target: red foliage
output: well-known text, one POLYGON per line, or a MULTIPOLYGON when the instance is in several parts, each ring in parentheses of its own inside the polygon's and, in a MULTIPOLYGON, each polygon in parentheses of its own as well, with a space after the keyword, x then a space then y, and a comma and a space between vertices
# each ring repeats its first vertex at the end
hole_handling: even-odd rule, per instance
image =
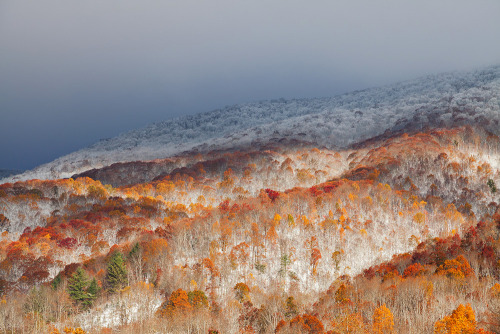
POLYGON ((419 263, 415 263, 410 265, 404 270, 403 277, 405 278, 412 277, 416 277, 425 275, 428 271, 424 266, 419 263))
POLYGON ((335 182, 329 182, 324 184, 323 186, 323 190, 325 193, 329 193, 333 191, 335 189, 339 187, 341 183, 337 181, 335 182))
POLYGON ((238 322, 242 333, 255 333, 255 329, 258 325, 259 321, 261 317, 261 313, 259 309, 253 306, 253 304, 249 301, 243 302, 243 307, 241 311, 241 315, 238 318, 238 322))
POLYGON ((49 235, 51 240, 58 240, 60 239, 64 236, 57 232, 53 226, 49 226, 47 227, 36 227, 31 233, 32 237, 37 239, 41 237, 46 237, 44 236, 49 235))
POLYGON ((77 240, 74 238, 68 237, 63 239, 58 242, 58 246, 63 248, 70 249, 77 245, 77 240))
POLYGON ((91 225, 92 224, 88 222, 80 219, 73 219, 68 223, 73 229, 78 230, 84 228, 89 228, 91 225))
POLYGON ((76 270, 77 270, 80 265, 81 264, 75 263, 71 263, 73 264, 66 265, 63 271, 62 272, 62 276, 67 277, 67 278, 71 277, 76 270))
MULTIPOLYGON (((290 330, 297 333, 320 334, 324 332, 324 327, 321 321, 317 317, 307 314, 297 316, 291 320, 290 320, 289 324, 290 330)), ((279 323, 275 331, 277 333, 282 330, 283 330, 287 327, 280 323, 279 323)))
POLYGON ((481 254, 484 258, 490 261, 494 261, 496 257, 494 249, 492 246, 491 246, 488 245, 483 247, 481 254))
POLYGON ((117 235, 116 235, 119 240, 121 240, 125 239, 129 237, 135 232, 140 231, 140 229, 138 228, 130 227, 124 226, 126 227, 122 227, 119 231, 118 229, 117 235))
POLYGON ((229 210, 229 200, 225 200, 219 204, 219 210, 223 212, 223 213, 227 213, 229 210))
POLYGON ((388 278, 398 277, 400 276, 395 264, 388 262, 390 263, 383 263, 377 266, 371 267, 365 270, 364 271, 364 276, 368 278, 368 279, 372 279, 374 276, 378 276, 385 280, 390 279, 388 278))
POLYGON ((275 191, 271 189, 268 188, 264 190, 266 192, 268 196, 271 200, 273 203, 278 197, 279 199, 280 193, 277 191, 275 191))
POLYGON ((240 206, 239 205, 235 203, 235 204, 232 205, 230 211, 232 213, 236 213, 240 210, 240 206))
POLYGON ((314 186, 309 189, 311 193, 314 197, 316 197, 322 194, 324 192, 321 189, 315 186, 314 186))
POLYGON ((157 235, 162 238, 166 239, 170 239, 172 236, 173 232, 173 228, 169 225, 168 224, 165 228, 161 227, 156 228, 154 232, 157 235))
POLYGON ((22 276, 24 276, 25 283, 34 284, 38 284, 43 282, 49 277, 49 273, 47 268, 50 264, 50 261, 44 257, 40 257, 35 261, 30 264, 26 269, 22 276))
POLYGON ((465 235, 464 239, 462 241, 461 247, 466 250, 472 249, 475 245, 477 241, 478 236, 477 229, 476 227, 470 227, 466 234, 465 235))
POLYGON ((423 245, 422 250, 419 250, 419 248, 417 248, 417 251, 413 253, 412 258, 412 262, 416 262, 424 264, 427 264, 432 263, 430 251, 426 249, 425 248, 425 244, 423 243, 420 244, 423 245))
POLYGON ((208 258, 204 258, 202 261, 203 266, 208 269, 213 277, 216 277, 220 275, 219 271, 212 261, 212 260, 208 258))
POLYGON ((89 212, 85 215, 85 219, 90 222, 94 224, 104 220, 108 220, 109 218, 105 216, 100 212, 89 212))
POLYGON ((279 321, 275 329, 275 333, 279 333, 280 331, 280 330, 284 329, 287 324, 284 319, 283 321, 283 319, 279 321))
POLYGON ((32 231, 31 227, 26 227, 23 231, 22 236, 21 234, 21 238, 25 237, 25 235, 27 235, 31 233, 32 231))

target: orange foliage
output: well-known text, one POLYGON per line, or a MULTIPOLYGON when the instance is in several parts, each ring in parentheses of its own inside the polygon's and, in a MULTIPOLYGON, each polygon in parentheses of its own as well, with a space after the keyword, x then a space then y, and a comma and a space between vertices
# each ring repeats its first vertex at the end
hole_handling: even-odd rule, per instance
POLYGON ((461 304, 451 314, 436 322, 434 328, 435 328, 434 333, 439 334, 472 334, 477 333, 475 314, 469 303, 465 306, 461 304))
POLYGON ((394 321, 393 316, 390 310, 389 310, 385 304, 375 309, 373 316, 373 325, 372 329, 374 334, 389 334, 394 333, 394 321))
POLYGON ((242 283, 237 283, 233 289, 235 293, 235 296, 238 301, 242 302, 250 300, 249 294, 250 292, 250 290, 246 284, 242 283))
POLYGON ((413 264, 408 266, 405 270, 403 274, 404 279, 405 278, 412 277, 416 277, 425 275, 428 271, 425 266, 424 266, 419 263, 415 263, 413 264))
POLYGON ((436 274, 440 275, 444 275, 450 278, 457 278, 459 279, 475 275, 473 270, 463 255, 459 255, 456 259, 451 260, 447 260, 440 266, 436 270, 436 274))
POLYGON ((157 312, 158 316, 163 317, 171 317, 177 314, 185 314, 191 310, 192 306, 189 302, 189 298, 187 292, 181 289, 178 289, 172 293, 169 299, 162 304, 157 312))
POLYGON ((168 244, 166 240, 162 238, 158 238, 146 243, 141 244, 141 246, 143 250, 143 260, 148 263, 150 262, 153 263, 156 259, 157 257, 166 252, 168 248, 168 244))
POLYGON ((324 327, 321 321, 317 317, 307 314, 299 315, 294 318, 289 322, 289 326, 286 326, 286 324, 281 322, 278 325, 275 331, 277 333, 284 331, 289 328, 290 331, 294 333, 320 334, 324 332, 324 327))

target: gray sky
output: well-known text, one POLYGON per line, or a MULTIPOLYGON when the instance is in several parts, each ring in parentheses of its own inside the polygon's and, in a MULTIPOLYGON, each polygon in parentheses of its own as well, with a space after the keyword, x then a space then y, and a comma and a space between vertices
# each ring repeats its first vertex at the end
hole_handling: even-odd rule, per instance
POLYGON ((467 70, 500 63, 500 1, 354 0, 337 1, 253 0, 168 1, 126 0, 45 1, 0 0, 0 168, 31 168, 94 142, 147 124, 176 116, 212 110, 226 105, 275 98, 322 97, 451 70, 467 70))

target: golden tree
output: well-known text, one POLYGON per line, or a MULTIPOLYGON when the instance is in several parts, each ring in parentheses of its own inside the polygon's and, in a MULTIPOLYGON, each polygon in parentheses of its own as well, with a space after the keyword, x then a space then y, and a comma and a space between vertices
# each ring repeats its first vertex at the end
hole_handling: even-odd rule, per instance
POLYGON ((393 316, 390 310, 385 304, 375 309, 373 316, 373 333, 380 334, 385 334, 394 333, 394 323, 393 316))
POLYGON ((439 320, 435 323, 435 329, 434 333, 441 334, 453 334, 457 333, 464 334, 472 334, 476 333, 476 321, 474 312, 470 304, 464 305, 460 304, 449 316, 445 316, 443 319, 439 320))

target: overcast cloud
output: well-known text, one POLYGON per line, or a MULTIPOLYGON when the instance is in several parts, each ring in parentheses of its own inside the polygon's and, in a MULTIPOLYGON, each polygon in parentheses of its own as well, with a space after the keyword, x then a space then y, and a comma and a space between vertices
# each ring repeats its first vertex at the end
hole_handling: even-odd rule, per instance
POLYGON ((500 1, 424 1, 387 0, 305 1, 284 0, 134 1, 125 0, 45 1, 0 0, 0 168, 31 168, 104 138, 157 121, 177 116, 212 110, 226 105, 275 98, 322 97, 451 70, 467 70, 500 63, 500 1))

